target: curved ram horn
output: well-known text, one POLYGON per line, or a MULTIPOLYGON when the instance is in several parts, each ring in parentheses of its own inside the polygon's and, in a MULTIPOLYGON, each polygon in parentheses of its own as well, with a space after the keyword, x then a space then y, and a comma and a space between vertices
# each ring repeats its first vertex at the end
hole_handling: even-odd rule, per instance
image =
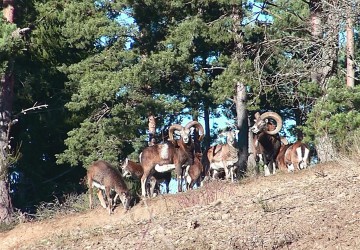
POLYGON ((173 134, 175 130, 181 131, 182 129, 183 131, 183 127, 181 125, 177 124, 174 124, 170 126, 169 131, 169 140, 172 141, 173 141, 174 137, 173 139, 173 134))
POLYGON ((201 141, 204 137, 204 129, 203 127, 199 122, 195 121, 191 121, 187 124, 186 124, 185 128, 189 128, 188 129, 192 127, 193 127, 199 130, 199 136, 198 140, 201 141))
POLYGON ((282 119, 279 114, 278 114, 275 112, 264 112, 260 117, 261 120, 265 120, 266 118, 270 118, 275 120, 277 124, 276 127, 276 129, 272 131, 268 131, 266 130, 265 132, 270 135, 274 135, 278 133, 281 129, 283 124, 282 119))

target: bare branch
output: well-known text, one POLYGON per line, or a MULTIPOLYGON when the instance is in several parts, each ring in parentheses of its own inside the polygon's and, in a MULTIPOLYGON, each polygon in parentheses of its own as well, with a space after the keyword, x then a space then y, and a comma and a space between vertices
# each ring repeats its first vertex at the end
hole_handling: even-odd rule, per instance
POLYGON ((223 70, 227 69, 225 67, 217 66, 208 68, 206 67, 202 68, 203 70, 212 71, 210 70, 215 70, 219 69, 223 70))
POLYGON ((27 114, 27 112, 35 110, 38 110, 43 108, 47 108, 48 106, 47 104, 39 105, 37 105, 37 101, 36 103, 34 103, 33 107, 25 109, 24 109, 18 114, 25 114, 23 115, 27 114))

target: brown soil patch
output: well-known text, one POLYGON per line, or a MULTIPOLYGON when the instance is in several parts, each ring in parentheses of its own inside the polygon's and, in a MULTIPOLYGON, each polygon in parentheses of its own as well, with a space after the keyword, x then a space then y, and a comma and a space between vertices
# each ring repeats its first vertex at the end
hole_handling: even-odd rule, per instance
POLYGON ((360 249, 360 167, 343 167, 332 165, 320 165, 313 168, 292 174, 282 173, 268 177, 250 178, 238 183, 213 182, 202 188, 177 195, 166 195, 141 202, 126 213, 119 206, 113 215, 109 216, 104 209, 98 208, 88 212, 44 221, 20 224, 11 231, 0 234, 1 249, 155 249, 360 249))

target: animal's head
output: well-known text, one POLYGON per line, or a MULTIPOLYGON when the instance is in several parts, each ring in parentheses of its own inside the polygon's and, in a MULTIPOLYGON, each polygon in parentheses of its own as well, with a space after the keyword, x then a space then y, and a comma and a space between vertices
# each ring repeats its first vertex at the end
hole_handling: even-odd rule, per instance
POLYGON ((172 125, 169 129, 169 140, 173 140, 173 134, 175 133, 181 137, 181 140, 186 144, 190 142, 191 140, 191 135, 192 131, 196 129, 198 130, 200 135, 199 134, 198 140, 200 141, 203 139, 204 135, 204 130, 202 126, 199 122, 195 121, 191 121, 184 127, 178 124, 176 124, 172 125))
POLYGON ((130 208, 131 196, 129 192, 130 191, 124 191, 126 192, 121 192, 119 195, 119 197, 122 203, 125 210, 128 210, 130 208))
POLYGON ((253 133, 258 134, 256 133, 264 132, 270 135, 274 135, 278 133, 281 129, 283 124, 282 119, 277 113, 273 112, 266 112, 261 115, 258 111, 255 115, 254 124, 250 129, 253 133), (276 123, 276 125, 271 123, 269 119, 273 119, 276 123))
POLYGON ((234 144, 236 141, 237 136, 239 132, 239 130, 231 130, 233 131, 228 131, 227 134, 227 143, 232 144, 234 144))
POLYGON ((121 165, 122 175, 124 177, 130 177, 131 175, 131 173, 128 168, 128 161, 129 161, 127 157, 121 165))
POLYGON ((219 137, 225 137, 226 139, 226 143, 233 144, 236 142, 238 133, 239 133, 239 130, 233 130, 229 131, 221 132, 219 135, 219 137))

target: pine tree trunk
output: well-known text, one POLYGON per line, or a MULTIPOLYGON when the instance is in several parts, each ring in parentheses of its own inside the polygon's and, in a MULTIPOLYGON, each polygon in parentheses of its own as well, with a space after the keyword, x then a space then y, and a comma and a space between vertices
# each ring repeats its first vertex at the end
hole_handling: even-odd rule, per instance
POLYGON ((354 21, 352 16, 351 5, 350 5, 347 10, 347 14, 346 33, 346 45, 347 65, 347 70, 346 81, 347 87, 353 88, 354 86, 355 71, 354 58, 354 21))
POLYGON ((148 117, 148 121, 149 137, 149 141, 148 145, 151 146, 156 144, 156 137, 155 139, 156 131, 156 119, 154 115, 149 115, 148 117))
POLYGON ((248 149, 248 133, 249 129, 248 124, 248 118, 246 106, 247 97, 246 90, 246 86, 242 83, 238 82, 236 86, 236 98, 235 96, 236 103, 237 123, 237 127, 239 131, 238 137, 239 155, 239 164, 240 176, 244 176, 247 171, 247 163, 249 154, 248 149))
POLYGON ((7 152, 9 137, 9 129, 11 125, 11 111, 13 92, 13 88, 14 80, 12 76, 7 74, 1 78, 1 86, 2 88, 0 96, 0 223, 9 223, 11 218, 12 208, 11 202, 9 194, 8 175, 8 159, 7 152))
MULTIPOLYGON (((327 24, 334 28, 326 33, 326 39, 323 38, 322 20, 323 8, 321 0, 310 0, 309 5, 310 9, 311 27, 312 36, 314 41, 314 48, 313 55, 321 55, 316 58, 317 62, 312 66, 311 77, 312 81, 318 83, 323 90, 327 90, 327 84, 330 77, 334 74, 337 62, 337 57, 338 51, 337 47, 339 30, 338 29, 339 21, 333 13, 327 16, 327 24), (318 46, 323 42, 322 52, 318 46), (322 38, 322 42, 318 41, 322 38)), ((326 134, 316 136, 315 141, 316 151, 321 162, 333 161, 336 156, 335 146, 330 137, 326 134)), ((321 98, 327 98, 325 96, 321 98)))
POLYGON ((205 135, 203 145, 204 143, 204 148, 206 149, 210 147, 210 122, 209 111, 209 107, 206 105, 205 104, 204 111, 204 115, 205 131, 205 135))
MULTIPOLYGON (((238 81, 236 84, 235 96, 234 98, 236 106, 237 123, 237 127, 239 131, 238 138, 238 143, 239 155, 238 164, 239 168, 238 171, 240 176, 244 176, 247 171, 247 163, 249 154, 248 147, 248 131, 249 131, 247 110, 246 108, 247 98, 246 87, 243 82, 238 81)), ((242 1, 240 1, 235 5, 233 6, 232 13, 233 24, 234 40, 235 45, 233 59, 240 64, 244 61, 243 49, 243 37, 241 29, 242 15, 242 1)))
MULTIPOLYGON (((8 157, 7 152, 9 141, 9 134, 11 123, 11 117, 13 98, 14 78, 12 74, 12 62, 9 62, 8 68, 5 73, 5 75, 1 76, 1 82, 0 105, 0 223, 9 223, 11 219, 12 210, 12 206, 10 197, 9 193, 8 172, 9 165, 8 164, 8 157)), ((5 18, 8 22, 13 23, 14 21, 14 0, 3 0, 3 13, 5 18)))
MULTIPOLYGON (((319 43, 318 42, 319 39, 321 39, 322 33, 322 29, 321 14, 322 10, 321 5, 321 0, 310 0, 309 4, 310 12, 310 16, 311 32, 314 43, 314 49, 313 53, 317 53, 316 52, 319 48, 317 47, 319 43)), ((320 77, 322 76, 320 74, 316 67, 313 67, 311 71, 311 80, 314 82, 320 83, 321 81, 320 77)))
MULTIPOLYGON (((250 174, 252 173, 254 175, 259 175, 260 173, 259 165, 256 162, 256 152, 253 138, 254 136, 253 132, 252 131, 248 131, 248 152, 249 152, 247 165, 247 169, 250 174)), ((249 120, 248 123, 249 125, 249 120)))
POLYGON ((328 162, 333 161, 336 159, 337 153, 335 149, 334 145, 331 139, 328 135, 325 135, 321 137, 317 137, 315 141, 317 153, 318 159, 319 157, 320 162, 328 162))

